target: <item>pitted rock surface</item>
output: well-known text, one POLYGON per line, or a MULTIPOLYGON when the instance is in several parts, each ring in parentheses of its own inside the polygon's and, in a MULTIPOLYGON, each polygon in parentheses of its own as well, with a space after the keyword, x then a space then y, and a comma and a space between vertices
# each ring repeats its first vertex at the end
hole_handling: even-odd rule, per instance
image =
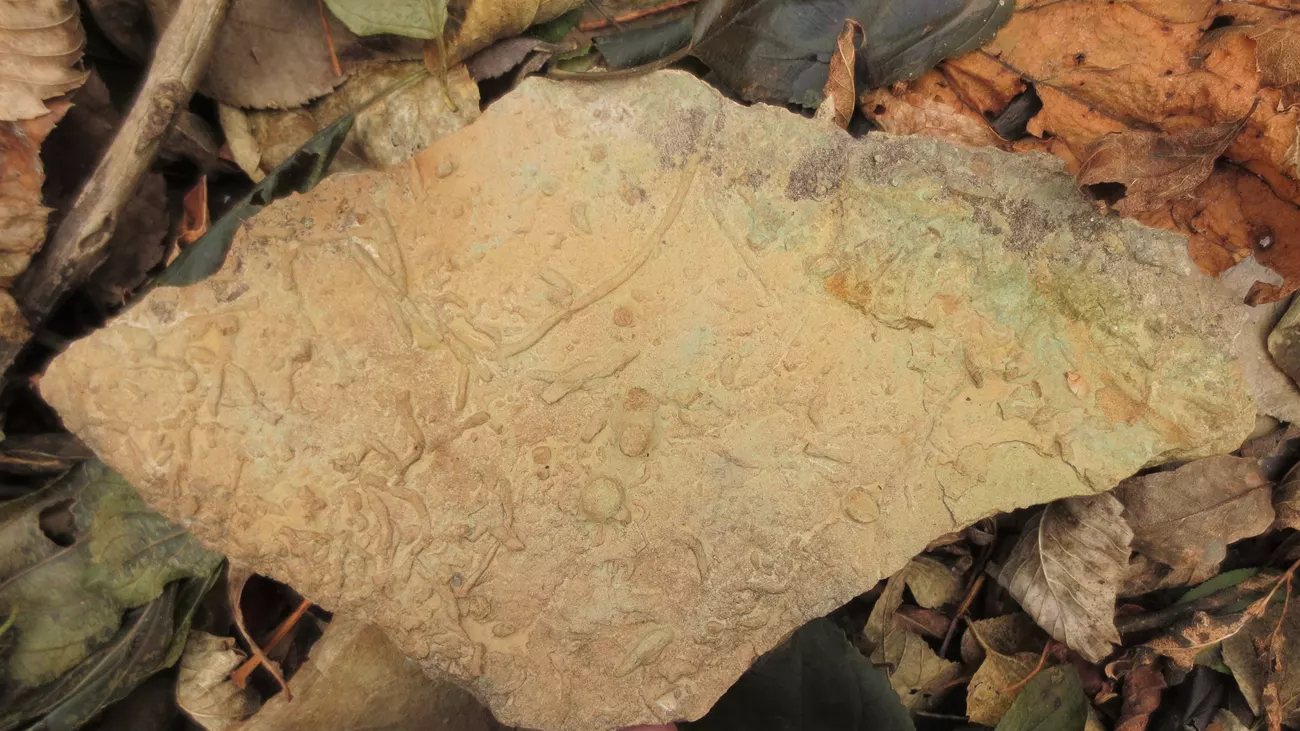
POLYGON ((381 624, 405 654, 471 688, 505 723, 558 731, 586 731, 700 716, 755 658, 803 622, 836 607, 901 567, 932 538, 995 512, 1109 488, 1145 465, 1235 450, 1253 425, 1254 407, 1228 347, 1242 317, 1230 298, 1189 263, 1181 238, 1096 213, 1054 159, 872 134, 861 141, 771 106, 739 107, 689 75, 663 72, 624 82, 573 85, 532 78, 465 127, 394 172, 332 177, 311 193, 272 205, 242 230, 221 273, 188 289, 161 289, 56 360, 40 386, 70 426, 161 509, 236 561, 288 583, 322 606, 381 624))

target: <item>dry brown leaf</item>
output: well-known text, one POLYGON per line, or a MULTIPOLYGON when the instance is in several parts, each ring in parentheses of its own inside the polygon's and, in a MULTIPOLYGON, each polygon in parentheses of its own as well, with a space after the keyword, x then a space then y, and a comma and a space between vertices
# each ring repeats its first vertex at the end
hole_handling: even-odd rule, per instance
POLYGON ((1163 675, 1154 664, 1150 662, 1136 666, 1123 679, 1121 712, 1113 731, 1146 731, 1151 715, 1160 705, 1162 691, 1166 686, 1163 675))
POLYGON ((87 79, 87 72, 78 68, 85 42, 76 0, 0 0, 0 121, 28 120, 40 117, 52 111, 44 101, 78 88, 87 79))
POLYGON ((0 253, 0 317, 0 338, 12 342, 22 342, 30 336, 26 321, 8 290, 14 279, 26 269, 27 263, 43 242, 50 209, 42 205, 42 188, 45 178, 40 156, 41 144, 71 106, 65 98, 50 104, 51 111, 36 119, 0 122, 0 168, 4 173, 0 178, 0 253))
POLYGON ((828 121, 841 129, 847 129, 857 100, 854 76, 854 70, 858 33, 866 33, 857 21, 850 18, 845 20, 844 26, 837 39, 836 50, 830 61, 828 78, 824 88, 825 97, 816 112, 816 119, 828 121))
POLYGON ((1256 617, 1252 613, 1246 612, 1223 616, 1212 616, 1204 612, 1196 612, 1190 617, 1176 624, 1165 634, 1146 643, 1147 647, 1168 658, 1177 669, 1190 671, 1195 664, 1197 656, 1238 633, 1256 617))
MULTIPOLYGON (((438 138, 467 124, 479 116, 478 88, 463 65, 448 71, 446 84, 430 76, 396 92, 357 115, 357 119, 331 169, 341 171, 393 167, 409 159, 438 138), (448 97, 455 103, 455 110, 447 106, 448 97)), ((287 159, 315 133, 421 67, 418 61, 370 65, 354 74, 334 92, 309 105, 290 110, 241 110, 222 104, 219 115, 233 156, 241 168, 257 179, 287 159)))
POLYGON ((1124 517, 1133 530, 1132 550, 1175 568, 1164 586, 1183 585, 1202 582, 1215 575, 1229 543, 1263 533, 1273 523, 1274 515, 1268 482, 1260 475, 1257 460, 1243 457, 1219 456, 1193 461, 1173 471, 1158 472, 1128 479, 1115 488, 1114 495, 1124 506, 1124 517))
POLYGON ((1123 506, 1112 494, 1105 494, 1061 500, 1051 503, 1027 523, 1011 554, 996 575, 997 579, 1044 630, 1092 662, 1100 662, 1120 639, 1113 620, 1114 602, 1128 562, 1133 533, 1121 516, 1123 506))
POLYGON ((884 661, 883 649, 886 637, 895 629, 894 617, 902 603, 906 584, 906 568, 886 580, 884 589, 872 609, 864 628, 863 637, 873 661, 878 664, 884 661))
POLYGON ((1244 724, 1239 718, 1227 709, 1220 709, 1216 713, 1209 726, 1206 727, 1206 731, 1250 731, 1249 727, 1244 724))
POLYGON ((885 665, 891 685, 907 708, 915 710, 925 710, 933 707, 941 701, 949 683, 960 675, 961 665, 941 658, 921 636, 906 630, 892 629, 879 649, 880 663, 885 665))
POLYGON ((449 7, 447 58, 454 62, 460 61, 485 48, 497 39, 517 36, 532 25, 552 20, 581 5, 583 0, 494 0, 490 2, 470 2, 463 4, 456 3, 449 7))
POLYGON ((961 642, 961 656, 964 663, 969 666, 977 666, 985 656, 985 644, 1001 654, 1010 655, 1025 652, 1039 654, 1048 639, 1031 617, 1023 613, 1015 613, 985 619, 972 621, 967 632, 963 634, 961 642))
POLYGON ((1256 59, 1262 85, 1282 90, 1283 94, 1282 103, 1288 107, 1300 101, 1300 17, 1293 17, 1268 27, 1251 35, 1256 43, 1256 59))
POLYGON ((906 583, 918 605, 931 610, 961 600, 961 588, 959 578, 953 570, 941 562, 928 556, 918 556, 911 561, 906 569, 906 583))
POLYGON ((905 629, 936 639, 941 639, 945 637, 951 620, 948 616, 938 611, 910 605, 905 605, 898 608, 894 616, 894 627, 905 629))
POLYGON ((1273 506, 1276 517, 1275 528, 1293 528, 1300 529, 1300 464, 1290 469, 1276 487, 1273 496, 1273 506))
MULTIPOLYGON (((389 36, 361 40, 330 14, 326 14, 329 31, 343 74, 337 74, 333 67, 317 0, 233 0, 216 40, 209 69, 199 89, 202 93, 223 103, 238 107, 284 109, 299 106, 331 91, 345 80, 354 70, 371 61, 420 59, 422 53, 419 41, 389 36)), ((170 18, 179 0, 149 0, 156 27, 162 28, 170 18)))
POLYGON ((978 623, 973 623, 967 633, 982 649, 984 657, 971 677, 968 687, 966 705, 969 721, 991 727, 996 726, 1018 696, 1024 681, 1039 667, 1040 653, 1032 652, 1017 652, 1013 654, 1004 654, 979 633, 978 623))
POLYGON ((1209 177, 1218 158, 1244 128, 1248 118, 1207 127, 1168 133, 1133 131, 1108 135, 1091 145, 1077 175, 1079 182, 1085 185, 1117 181, 1126 187, 1125 197, 1115 206, 1120 213, 1130 215, 1151 210, 1165 202, 1187 196, 1209 177))
POLYGON ((1238 634, 1223 641, 1223 660, 1232 672, 1252 711, 1269 718, 1271 727, 1300 725, 1300 603, 1294 595, 1284 602, 1275 599, 1259 619, 1245 624, 1238 634))
POLYGON ((867 92, 861 99, 861 107, 865 116, 884 131, 896 134, 918 134, 969 146, 1000 146, 1001 140, 981 115, 965 106, 940 77, 927 75, 915 81, 897 85, 895 91, 877 89, 867 92))
POLYGON ((230 681, 229 674, 247 658, 237 647, 234 638, 217 636, 195 630, 190 633, 180 662, 176 685, 176 702, 189 717, 207 731, 225 731, 253 714, 260 705, 260 696, 251 688, 240 688, 230 681))
POLYGON ((206 176, 201 176, 195 184, 183 197, 182 206, 182 215, 175 241, 177 248, 183 248, 192 244, 205 234, 209 228, 210 222, 208 203, 208 189, 206 176))

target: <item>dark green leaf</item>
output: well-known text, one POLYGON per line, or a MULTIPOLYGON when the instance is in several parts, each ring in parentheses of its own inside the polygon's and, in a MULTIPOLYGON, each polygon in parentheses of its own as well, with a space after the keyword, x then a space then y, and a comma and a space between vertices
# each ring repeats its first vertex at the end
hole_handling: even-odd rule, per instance
POLYGON ((866 38, 858 57, 855 76, 874 88, 920 75, 945 58, 968 52, 988 41, 1009 18, 1015 4, 1004 0, 707 0, 696 9, 693 52, 711 68, 723 82, 746 99, 816 107, 820 103, 836 41, 846 19, 852 18, 864 26, 866 38))
POLYGON ((1089 705, 1076 670, 1069 664, 1046 669, 1037 674, 1023 689, 997 726, 995 731, 1083 731, 1088 718, 1089 705))
POLYGON ((0 617, 14 616, 0 653, 0 708, 12 695, 55 681, 102 646, 119 631, 124 612, 147 604, 160 597, 165 585, 180 578, 208 576, 221 561, 220 555, 205 550, 193 537, 146 506, 127 482, 99 462, 89 462, 78 467, 50 487, 0 506, 0 617))
POLYGON ((593 39, 594 43, 606 60, 609 67, 615 69, 626 68, 652 62, 682 48, 689 42, 694 22, 692 17, 688 15, 673 21, 646 28, 638 28, 593 39))
POLYGON ((584 6, 579 6, 550 21, 532 26, 527 30, 526 34, 552 44, 559 44, 580 22, 584 13, 584 6))
POLYGON ((830 620, 821 617, 801 627, 783 644, 762 657, 722 696, 710 712, 697 722, 678 725, 692 731, 751 731, 755 729, 779 729, 786 731, 914 731, 912 721, 882 670, 875 667, 848 641, 844 633, 830 620))
POLYGON ((242 199, 214 223, 204 235, 178 255, 156 279, 155 285, 181 287, 195 284, 221 269, 239 226, 272 202, 296 192, 305 194, 322 180, 355 121, 355 113, 343 116, 311 137, 300 149, 273 170, 242 199))
POLYGON ((119 630, 111 639, 71 670, 51 683, 23 694, 0 711, 0 731, 9 731, 25 721, 36 719, 25 731, 73 731, 88 722, 104 707, 123 698, 140 683, 154 673, 175 663, 182 652, 192 617, 203 597, 216 581, 221 572, 214 570, 204 577, 188 579, 168 585, 160 596, 149 603, 126 614, 119 630))

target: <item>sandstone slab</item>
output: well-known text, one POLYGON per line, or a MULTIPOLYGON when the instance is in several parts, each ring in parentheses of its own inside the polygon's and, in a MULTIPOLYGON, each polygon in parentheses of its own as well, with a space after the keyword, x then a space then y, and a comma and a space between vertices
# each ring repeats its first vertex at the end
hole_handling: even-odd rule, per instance
POLYGON ((1229 347, 1242 315, 1232 300, 1188 261, 1181 238, 1096 214, 1055 160, 876 134, 860 141, 773 107, 739 107, 690 76, 666 72, 618 83, 567 85, 535 78, 396 171, 333 177, 310 194, 273 204, 240 233, 222 272, 186 290, 161 289, 54 362, 40 387, 69 425, 160 508, 237 561, 289 583, 322 606, 380 624, 405 654, 471 688, 505 723, 561 731, 605 731, 628 723, 699 717, 752 660, 805 620, 827 612, 901 567, 933 537, 998 511, 1106 489, 1145 465, 1235 450, 1254 424, 1254 407, 1229 347))

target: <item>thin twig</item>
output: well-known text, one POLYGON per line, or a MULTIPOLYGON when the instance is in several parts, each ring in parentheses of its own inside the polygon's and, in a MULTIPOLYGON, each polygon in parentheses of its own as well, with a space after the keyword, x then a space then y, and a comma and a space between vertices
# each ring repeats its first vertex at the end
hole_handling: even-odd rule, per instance
MULTIPOLYGON (((228 580, 229 586, 229 599, 232 615, 237 629, 240 635, 249 646, 251 654, 264 665, 283 690, 286 700, 292 700, 292 694, 287 683, 278 667, 272 663, 248 632, 244 620, 240 604, 243 589, 251 575, 246 573, 237 576, 232 573, 228 580)), ((236 683, 236 687, 245 687, 236 683)))
POLYGON ((323 0, 317 0, 319 15, 324 33, 324 37, 328 52, 332 71, 337 76, 341 76, 343 72, 338 58, 336 52, 329 26, 323 0))
MULTIPOLYGON (((312 604, 304 598, 295 610, 278 625, 267 640, 263 653, 273 652, 312 604)), ((245 687, 249 676, 263 661, 256 655, 246 660, 241 666, 231 673, 230 678, 239 689, 245 687)))
MULTIPOLYGON (((140 180, 153 161, 163 139, 175 116, 185 109, 191 95, 207 67, 217 32, 230 0, 181 0, 159 40, 148 73, 132 106, 101 160, 76 196, 69 211, 12 290, 33 332, 38 332, 63 298, 88 278, 108 256, 108 248, 122 207, 134 196, 140 180)), ((10 365, 23 343, 0 343, 0 369, 10 365)))
POLYGON ((998 691, 999 694, 1014 692, 1022 688, 1043 669, 1049 650, 1054 643, 1048 641, 1044 646, 1038 662, 1033 671, 1020 681, 998 691))
POLYGON ((1199 611, 1210 612, 1232 605, 1265 588, 1274 583, 1276 577, 1256 575, 1236 585, 1195 600, 1170 606, 1153 612, 1120 616, 1115 618, 1115 625, 1120 634, 1126 634, 1166 627, 1178 620, 1191 615, 1199 611))
MULTIPOLYGON (((600 4, 597 0, 585 0, 586 4, 597 12, 607 22, 597 27, 604 27, 611 25, 621 32, 626 30, 617 19, 610 15, 600 4)), ((580 22, 578 29, 585 30, 580 22)))
POLYGON ((972 584, 970 589, 950 621, 940 649, 939 656, 944 658, 954 636, 957 625, 968 610, 984 584, 986 578, 986 574, 980 573, 972 584))

